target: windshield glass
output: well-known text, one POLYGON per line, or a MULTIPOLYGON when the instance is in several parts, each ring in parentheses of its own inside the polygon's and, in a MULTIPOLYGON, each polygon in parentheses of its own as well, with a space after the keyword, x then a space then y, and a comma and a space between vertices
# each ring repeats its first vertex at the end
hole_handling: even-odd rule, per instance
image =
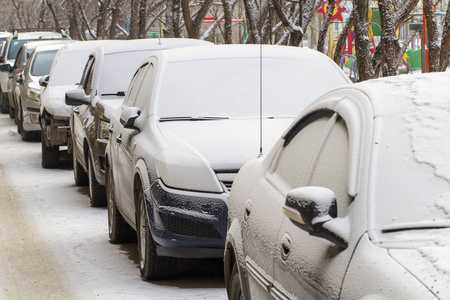
POLYGON ((48 75, 55 56, 57 51, 58 50, 52 50, 48 51, 41 51, 37 53, 36 54, 32 63, 30 74, 33 76, 41 76, 48 75))
MULTIPOLYGON (((174 62, 167 65, 166 70, 163 74, 162 83, 156 109, 159 118, 191 116, 220 116, 234 118, 259 117, 260 89, 260 65, 258 56, 253 58, 231 58, 174 62)), ((263 114, 268 117, 290 117, 297 116, 304 108, 308 104, 317 97, 330 89, 347 82, 331 64, 328 60, 319 62, 303 58, 270 58, 263 59, 263 74, 262 79, 263 93, 263 114)))
POLYGON ((11 42, 8 50, 7 59, 10 60, 16 59, 18 53, 23 44, 24 44, 31 41, 36 41, 51 40, 53 39, 24 39, 20 40, 11 40, 11 42))
POLYGON ((89 54, 93 51, 88 49, 83 51, 67 51, 61 50, 56 56, 52 68, 51 67, 50 80, 47 86, 53 86, 74 85, 79 83, 81 79, 82 73, 89 57, 89 54))
MULTIPOLYGON (((443 102, 447 107, 434 107, 428 103, 426 110, 419 109, 408 114, 383 116, 375 119, 375 132, 379 133, 376 137, 372 155, 373 163, 370 185, 371 194, 370 199, 372 208, 369 212, 373 221, 373 227, 378 229, 385 233, 404 230, 434 228, 450 226, 450 155, 448 149, 448 134, 450 134, 450 121, 448 100, 443 102)), ((415 98, 431 102, 431 97, 416 95, 415 98)), ((398 97, 392 100, 402 101, 400 92, 398 97)), ((449 99, 444 94, 442 99, 449 99)), ((426 90, 433 90, 432 86, 426 90)), ((433 98, 438 94, 433 93, 433 98)))
POLYGON ((118 92, 126 92, 134 74, 143 60, 150 55, 151 51, 129 51, 127 52, 123 52, 106 55, 103 61, 99 84, 99 94, 114 94, 118 92))

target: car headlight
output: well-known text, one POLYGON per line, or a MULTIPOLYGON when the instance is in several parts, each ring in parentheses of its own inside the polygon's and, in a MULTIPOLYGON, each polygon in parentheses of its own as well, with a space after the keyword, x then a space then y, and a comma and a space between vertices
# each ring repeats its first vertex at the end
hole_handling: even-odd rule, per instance
POLYGON ((222 193, 223 189, 217 178, 216 174, 213 171, 203 160, 196 156, 183 152, 172 150, 162 150, 159 154, 156 160, 156 165, 158 173, 163 183, 167 186, 173 188, 191 191, 195 191, 215 193, 222 193))
POLYGON ((110 126, 109 122, 102 120, 100 120, 99 128, 98 133, 98 138, 101 139, 109 139, 109 126, 110 126))
POLYGON ((39 102, 40 101, 40 97, 41 91, 33 88, 28 88, 27 93, 28 99, 39 102))

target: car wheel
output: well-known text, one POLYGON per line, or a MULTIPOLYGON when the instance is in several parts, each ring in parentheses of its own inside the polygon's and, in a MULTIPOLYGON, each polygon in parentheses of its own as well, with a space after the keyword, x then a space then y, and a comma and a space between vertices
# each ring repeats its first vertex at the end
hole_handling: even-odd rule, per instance
POLYGON ((41 164, 43 168, 55 168, 58 166, 59 162, 59 146, 52 146, 48 147, 45 142, 45 138, 42 133, 41 136, 41 143, 42 147, 41 154, 41 164))
POLYGON ((227 288, 228 298, 231 300, 241 300, 243 299, 243 295, 241 287, 238 269, 238 267, 236 263, 234 263, 232 271, 230 277, 229 285, 227 288))
POLYGON ((177 273, 177 258, 158 256, 156 250, 156 246, 151 234, 149 227, 149 222, 147 214, 143 191, 141 187, 139 187, 137 193, 138 212, 137 213, 137 224, 138 246, 140 271, 142 278, 146 280, 160 280, 172 277, 177 273))
POLYGON ((1 102, 0 108, 0 112, 3 113, 8 113, 9 103, 7 98, 6 100, 3 96, 3 92, 0 91, 1 95, 0 94, 1 99, 0 104, 1 102))
POLYGON ((132 242, 136 241, 136 233, 131 227, 124 219, 118 210, 115 201, 113 186, 114 185, 112 172, 109 168, 107 172, 106 188, 107 198, 108 220, 108 225, 110 241, 115 244, 118 243, 123 243, 132 242))
POLYGON ((89 185, 90 199, 90 203, 92 207, 102 207, 106 206, 106 193, 105 188, 103 185, 99 184, 97 180, 96 179, 92 161, 91 157, 88 153, 88 169, 89 185))
POLYGON ((89 179, 88 175, 81 165, 78 161, 75 152, 75 150, 72 151, 73 155, 73 162, 74 180, 76 185, 79 186, 84 186, 88 184, 89 179))
POLYGON ((15 117, 15 109, 10 106, 9 107, 9 117, 12 119, 16 118, 15 117))

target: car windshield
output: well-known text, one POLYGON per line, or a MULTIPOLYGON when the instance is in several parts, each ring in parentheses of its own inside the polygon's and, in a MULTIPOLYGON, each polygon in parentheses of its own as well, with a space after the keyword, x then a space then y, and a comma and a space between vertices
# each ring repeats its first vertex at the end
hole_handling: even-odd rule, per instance
MULTIPOLYGON (((257 56, 253 58, 232 58, 173 62, 168 64, 163 74, 162 83, 157 105, 157 114, 159 118, 171 118, 191 116, 220 116, 232 118, 246 118, 259 116, 260 90, 260 60, 257 56)), ((275 117, 291 117, 296 116, 304 109, 305 105, 323 93, 337 86, 347 82, 327 59, 318 61, 304 58, 278 58, 268 57, 263 60, 262 92, 264 116, 275 117)))
POLYGON ((34 39, 28 39, 16 40, 12 40, 9 47, 7 57, 8 60, 15 60, 21 47, 26 43, 31 41, 35 41, 52 40, 50 39, 40 39, 36 38, 34 39))
POLYGON ((372 173, 370 183, 370 212, 373 226, 385 233, 406 230, 450 227, 450 154, 448 150, 449 144, 450 126, 448 93, 439 86, 418 87, 414 85, 408 86, 408 91, 400 90, 401 86, 397 84, 395 96, 387 100, 405 102, 412 99, 416 108, 404 114, 391 114, 375 118, 375 132, 377 133, 372 154, 372 173))
MULTIPOLYGON (((151 51, 148 50, 144 51, 131 51, 116 53, 105 55, 100 76, 99 89, 99 94, 117 94, 117 92, 121 92, 126 91, 131 81, 134 74, 142 61, 149 56, 151 51)), ((120 97, 121 93, 118 94, 120 97)))
POLYGON ((33 76, 41 76, 48 75, 53 61, 56 54, 57 50, 51 50, 47 51, 41 51, 37 53, 36 54, 32 63, 30 74, 33 76))
POLYGON ((66 51, 62 50, 56 55, 50 75, 50 80, 48 86, 55 86, 74 85, 80 82, 83 71, 92 49, 89 49, 81 51, 66 51))

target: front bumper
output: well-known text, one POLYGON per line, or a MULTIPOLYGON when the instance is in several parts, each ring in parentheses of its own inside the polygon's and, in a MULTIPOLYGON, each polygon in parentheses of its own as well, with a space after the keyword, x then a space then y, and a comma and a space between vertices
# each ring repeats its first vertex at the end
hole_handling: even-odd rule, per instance
POLYGON ((39 131, 41 130, 39 117, 40 115, 39 102, 29 101, 27 101, 22 103, 22 107, 23 113, 22 111, 23 120, 22 125, 23 123, 23 129, 26 131, 39 131))
POLYGON ((153 238, 157 245, 157 255, 166 256, 193 258, 198 258, 223 257, 227 226, 227 220, 228 202, 229 194, 224 192, 220 194, 210 193, 195 192, 173 189, 165 186, 161 180, 157 180, 151 186, 150 191, 146 191, 147 206, 150 226, 153 238))

